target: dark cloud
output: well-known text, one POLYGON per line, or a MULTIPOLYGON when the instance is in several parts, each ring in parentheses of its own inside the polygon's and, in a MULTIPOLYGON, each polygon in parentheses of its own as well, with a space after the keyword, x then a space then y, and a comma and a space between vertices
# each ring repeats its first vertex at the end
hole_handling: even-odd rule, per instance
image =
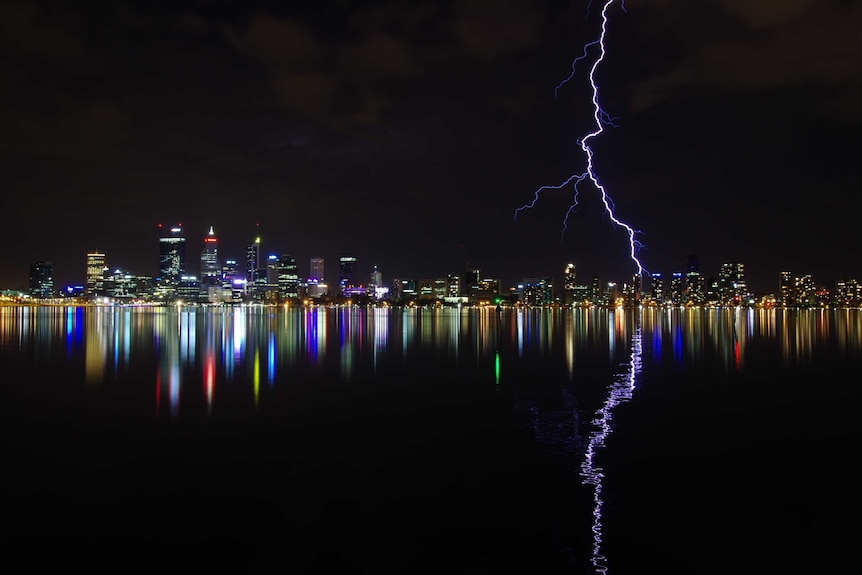
MULTIPOLYGON (((667 19, 675 25, 662 27, 656 32, 667 38, 691 37, 693 28, 703 40, 680 55, 670 68, 637 83, 633 93, 634 108, 642 109, 666 100, 677 100, 694 87, 729 94, 805 86, 812 86, 820 92, 820 110, 862 120, 862 101, 856 98, 862 88, 862 43, 859 32, 862 27, 862 4, 837 0, 760 0, 756 2, 741 0, 715 0, 712 10, 704 2, 697 19, 687 21, 681 32, 676 21, 667 19), (738 32, 732 36, 717 34, 713 30, 731 31, 735 22, 738 32), (718 23, 718 19, 730 19, 729 23, 718 23)), ((649 5, 657 14, 682 9, 679 0, 662 0, 649 5)))
MULTIPOLYGON (((302 258, 349 249, 393 274, 446 274, 463 265, 462 244, 471 262, 507 281, 552 272, 572 258, 584 272, 621 278, 630 271, 624 235, 609 223, 591 186, 583 187, 563 237, 562 224, 573 190, 546 191, 537 207, 513 224, 513 212, 543 184, 557 184, 584 168, 578 137, 593 125, 590 95, 582 67, 555 99, 554 88, 599 29, 596 0, 587 15, 588 2, 382 1, 322 1, 298 5, 259 0, 240 3, 151 0, 48 2, 18 0, 0 5, 0 170, 4 175, 4 213, 14 221, 1 232, 0 245, 27 245, 31 253, 7 253, 12 277, 25 278, 28 260, 43 257, 57 261, 59 281, 77 281, 84 252, 95 247, 109 251, 112 261, 141 273, 154 273, 154 224, 182 220, 192 235, 215 224, 226 256, 240 257, 257 222, 265 232, 267 249, 291 251, 302 258)), ((790 246, 818 265, 823 258, 801 236, 774 232, 817 225, 810 214, 840 205, 828 230, 818 229, 833 258, 850 260, 847 236, 858 208, 858 136, 844 115, 860 108, 859 7, 840 1, 649 0, 610 10, 608 55, 599 72, 603 103, 620 124, 594 140, 595 164, 622 217, 643 231, 647 267, 669 271, 691 250, 700 250, 705 261, 747 253, 772 255, 790 246), (769 212, 773 220, 763 225, 757 214, 769 212)))

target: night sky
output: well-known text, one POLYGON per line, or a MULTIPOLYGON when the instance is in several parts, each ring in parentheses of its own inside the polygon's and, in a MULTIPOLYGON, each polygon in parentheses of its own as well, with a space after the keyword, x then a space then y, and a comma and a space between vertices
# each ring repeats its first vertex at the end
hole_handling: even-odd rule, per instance
MULTIPOLYGON (((325 257, 328 281, 335 281, 339 252, 356 254, 363 279, 378 264, 387 283, 394 277, 439 277, 472 266, 508 286, 526 276, 560 276, 566 262, 575 262, 580 279, 627 280, 636 269, 628 258, 627 235, 603 215, 595 188, 584 186, 564 237, 560 233, 574 190, 547 191, 533 209, 513 219, 514 210, 530 200, 538 186, 559 184, 586 166, 577 138, 594 128, 586 61, 555 97, 554 87, 571 73, 572 62, 599 33, 601 1, 508 2, 470 0, 417 2, 131 1, 63 1, 6 0, 0 8, 0 172, 3 186, 0 287, 25 286, 30 262, 53 261, 57 286, 84 281, 86 252, 104 250, 110 266, 157 276, 159 224, 184 224, 190 271, 197 273, 203 236, 212 224, 220 239, 220 258, 244 259, 245 246, 260 232, 263 253, 291 253, 307 276, 309 256, 325 257)), ((687 254, 699 254, 702 274, 714 275, 722 261, 742 261, 754 291, 776 291, 779 270, 808 274, 831 289, 842 276, 862 279, 859 225, 862 97, 862 2, 843 0, 628 0, 624 12, 616 1, 609 10, 607 56, 597 71, 603 107, 618 123, 591 141, 597 173, 616 203, 617 215, 641 231, 641 259, 649 272, 684 271, 687 254)))

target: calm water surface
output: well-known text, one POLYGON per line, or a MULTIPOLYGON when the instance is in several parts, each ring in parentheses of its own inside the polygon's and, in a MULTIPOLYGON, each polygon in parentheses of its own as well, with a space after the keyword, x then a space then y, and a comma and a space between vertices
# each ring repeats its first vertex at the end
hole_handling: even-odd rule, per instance
POLYGON ((3 545, 9 563, 26 569, 100 563, 122 569, 123 565, 229 567, 236 572, 467 573, 636 573, 818 572, 842 565, 855 545, 860 427, 857 414, 862 398, 862 314, 857 310, 503 310, 465 309, 0 307, 0 362, 5 472, 1 485, 9 503, 3 545))

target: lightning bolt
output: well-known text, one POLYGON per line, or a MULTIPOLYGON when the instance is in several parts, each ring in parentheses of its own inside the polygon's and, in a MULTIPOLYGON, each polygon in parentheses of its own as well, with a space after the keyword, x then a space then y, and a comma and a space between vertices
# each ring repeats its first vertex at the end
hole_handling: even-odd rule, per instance
MULTIPOLYGON (((605 112, 599 102, 598 86, 595 80, 595 72, 606 56, 605 41, 608 19, 607 13, 610 6, 618 1, 625 13, 625 0, 605 0, 601 12, 601 32, 598 39, 585 44, 583 54, 573 61, 571 74, 555 88, 555 98, 562 86, 573 78, 578 63, 587 58, 590 49, 597 45, 600 53, 593 62, 589 72, 589 80, 592 90, 593 117, 595 122, 595 128, 580 139, 578 143, 586 159, 586 170, 582 173, 573 175, 559 185, 545 185, 537 189, 531 201, 515 210, 514 215, 516 221, 520 212, 535 205, 543 191, 551 189, 563 189, 571 184, 575 191, 572 204, 567 211, 563 223, 563 237, 568 228, 568 218, 578 204, 578 184, 588 178, 600 194, 606 214, 613 223, 627 232, 630 249, 630 257, 637 267, 637 272, 640 276, 645 270, 637 256, 643 245, 635 236, 642 233, 616 217, 614 210, 614 204, 595 172, 593 164, 593 151, 589 144, 590 140, 602 134, 605 126, 616 127, 616 119, 605 112)), ((592 2, 587 6, 588 14, 592 2)))

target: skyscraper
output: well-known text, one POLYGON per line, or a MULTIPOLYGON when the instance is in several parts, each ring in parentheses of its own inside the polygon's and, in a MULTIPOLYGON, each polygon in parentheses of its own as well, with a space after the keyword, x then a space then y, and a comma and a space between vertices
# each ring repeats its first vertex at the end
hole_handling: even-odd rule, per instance
POLYGON ((310 260, 310 268, 309 279, 313 280, 317 283, 324 283, 324 259, 320 257, 311 257, 310 260))
POLYGON ((186 238, 184 237, 181 224, 167 230, 163 229, 161 225, 158 227, 162 230, 159 242, 159 276, 163 285, 169 288, 174 288, 178 285, 180 278, 185 272, 185 254, 186 238))
POLYGON ((101 295, 101 289, 104 269, 106 269, 106 255, 97 251, 87 254, 86 283, 86 288, 85 292, 88 297, 93 297, 97 295, 101 295))
POLYGON ((29 272, 29 292, 31 297, 41 299, 45 299, 54 297, 53 267, 50 262, 40 261, 30 265, 29 272))
POLYGON ((685 289, 682 272, 673 272, 671 277, 669 299, 673 305, 681 305, 685 303, 685 296, 684 289, 685 289))
POLYGON ((308 295, 313 298, 317 298, 327 294, 327 287, 324 278, 324 259, 320 257, 312 257, 310 260, 310 270, 306 286, 308 295))
POLYGON ((783 307, 790 307, 795 305, 794 287, 790 271, 781 271, 779 275, 779 304, 783 307))
POLYGON ((375 265, 371 273, 369 278, 367 292, 371 295, 379 298, 383 292, 379 291, 384 288, 383 283, 382 272, 380 272, 377 265, 375 265))
POLYGON ((246 255, 246 280, 251 284, 254 280, 256 271, 261 267, 260 249, 261 239, 258 235, 247 248, 246 255))
POLYGON ((575 300, 574 293, 575 295, 576 277, 576 267, 574 263, 568 263, 564 269, 563 284, 563 305, 571 305, 575 300))
POLYGON ((736 305, 742 303, 744 298, 747 297, 747 287, 744 277, 744 267, 742 263, 736 262, 722 264, 719 273, 719 293, 722 304, 729 304, 736 305))
POLYGON ((350 254, 342 254, 339 259, 339 289, 341 294, 343 295, 350 290, 358 286, 356 276, 357 258, 350 254))
POLYGON ((208 233, 204 238, 203 248, 201 254, 201 271, 200 278, 202 289, 206 289, 212 287, 220 286, 221 268, 218 255, 218 240, 211 225, 208 233))
POLYGON ((658 305, 662 304, 664 300, 664 287, 662 278, 662 274, 658 272, 651 273, 651 297, 654 303, 658 305))
POLYGON ((700 304, 703 303, 705 295, 704 280, 700 273, 699 266, 699 257, 695 254, 688 256, 686 265, 685 290, 685 297, 686 303, 700 304))
POLYGON ((247 290, 252 300, 256 301, 260 301, 264 299, 267 282, 267 273, 266 264, 261 258, 260 250, 261 244, 261 239, 258 235, 251 244, 247 247, 246 258, 246 270, 247 290))
POLYGON ((283 254, 278 258, 277 269, 277 276, 278 294, 281 299, 294 299, 298 297, 299 293, 299 283, 298 268, 296 258, 288 254, 283 254))

